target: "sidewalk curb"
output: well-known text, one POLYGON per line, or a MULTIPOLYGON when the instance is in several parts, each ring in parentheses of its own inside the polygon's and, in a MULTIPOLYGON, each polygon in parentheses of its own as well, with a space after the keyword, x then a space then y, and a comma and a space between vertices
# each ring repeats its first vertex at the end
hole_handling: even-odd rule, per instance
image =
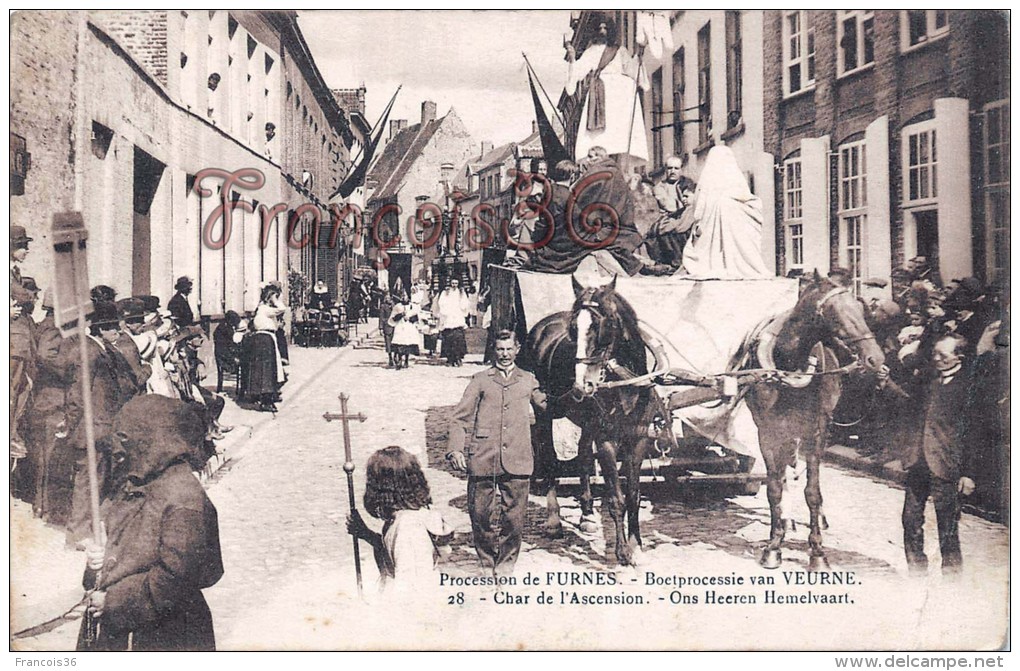
POLYGON ((881 463, 873 459, 862 456, 854 449, 841 445, 833 445, 824 451, 823 456, 825 461, 849 468, 902 486, 906 479, 906 473, 898 460, 881 463))
MULTIPOLYGON (((275 414, 261 417, 250 425, 241 424, 219 443, 217 453, 207 463, 200 478, 203 486, 207 489, 217 482, 216 477, 228 465, 235 465, 242 460, 248 451, 247 446, 255 436, 256 432, 275 420, 275 414)), ((373 329, 349 343, 338 351, 335 357, 313 374, 302 381, 295 387, 287 400, 291 404, 297 402, 308 387, 331 369, 351 352, 362 347, 365 343, 376 335, 378 329, 373 329)))

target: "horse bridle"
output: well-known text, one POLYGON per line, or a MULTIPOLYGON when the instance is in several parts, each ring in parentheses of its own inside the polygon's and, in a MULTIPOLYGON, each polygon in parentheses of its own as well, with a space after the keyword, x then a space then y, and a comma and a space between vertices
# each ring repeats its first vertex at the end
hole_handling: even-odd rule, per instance
MULTIPOLYGON (((609 357, 609 348, 603 348, 600 352, 595 355, 580 357, 575 356, 575 362, 588 365, 597 364, 602 364, 604 369, 609 357)), ((605 318, 604 312, 602 312, 598 303, 591 301, 585 301, 580 304, 580 308, 588 311, 593 318, 598 318, 599 325, 605 318)))
MULTIPOLYGON (((824 316, 824 307, 827 302, 839 295, 849 293, 849 289, 841 286, 836 286, 825 294, 816 305, 815 311, 816 315, 820 318, 824 316)), ((853 339, 846 338, 836 335, 835 338, 846 346, 851 346, 867 340, 877 340, 871 332, 853 339)))

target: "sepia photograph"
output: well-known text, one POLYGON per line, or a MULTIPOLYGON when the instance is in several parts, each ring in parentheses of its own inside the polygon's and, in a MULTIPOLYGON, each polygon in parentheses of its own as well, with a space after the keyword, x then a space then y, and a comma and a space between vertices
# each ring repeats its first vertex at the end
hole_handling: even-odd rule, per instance
MULTIPOLYGON (((121 656, 79 656, 83 652, 651 651, 698 653, 682 663, 719 665, 700 653, 740 653, 734 664, 785 660, 818 668, 1005 667, 1010 647, 1010 11, 891 8, 887 10, 406 10, 108 9, 10 11, 9 662, 14 666, 77 666, 121 656)), ((155 662, 208 664, 207 658, 159 655, 155 662)), ((302 654, 294 664, 345 662, 302 654)))

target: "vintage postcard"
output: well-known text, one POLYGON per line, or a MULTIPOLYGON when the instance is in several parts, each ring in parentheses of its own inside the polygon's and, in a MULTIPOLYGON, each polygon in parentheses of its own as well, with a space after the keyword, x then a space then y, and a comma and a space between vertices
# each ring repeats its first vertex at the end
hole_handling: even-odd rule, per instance
POLYGON ((77 651, 542 651, 828 651, 839 666, 1002 666, 1009 642, 1010 31, 1008 10, 671 10, 349 11, 185 10, 18 11, 10 15, 10 648, 22 665, 74 665, 77 651))

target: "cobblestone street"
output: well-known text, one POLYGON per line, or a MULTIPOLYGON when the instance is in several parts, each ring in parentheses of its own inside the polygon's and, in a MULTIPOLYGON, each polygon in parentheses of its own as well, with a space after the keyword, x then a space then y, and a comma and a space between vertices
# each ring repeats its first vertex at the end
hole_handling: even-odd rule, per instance
MULTIPOLYGON (((642 617, 624 621, 620 608, 533 606, 539 586, 512 590, 532 599, 514 609, 493 602, 492 588, 443 589, 423 597, 413 608, 366 604, 357 598, 352 547, 344 522, 348 510, 341 425, 323 421, 325 411, 339 412, 339 393, 351 394, 349 411, 366 413, 368 421, 351 425, 356 496, 360 507, 366 458, 376 449, 396 443, 417 454, 425 465, 435 502, 458 531, 442 570, 456 576, 471 575, 475 563, 465 506, 465 481, 434 457, 445 452, 445 416, 479 365, 475 355, 460 369, 420 358, 407 370, 388 370, 380 344, 372 339, 365 348, 296 349, 280 412, 274 417, 228 405, 226 420, 240 433, 227 450, 228 461, 206 484, 218 511, 226 575, 207 592, 220 649, 501 648, 597 647, 605 631, 632 636, 636 648, 664 645, 686 648, 833 648, 857 640, 889 642, 889 647, 939 647, 940 640, 962 648, 998 645, 988 632, 1005 631, 1008 539, 1006 528, 966 514, 960 525, 966 571, 960 584, 944 584, 934 568, 928 580, 906 580, 899 515, 903 492, 883 481, 823 465, 823 492, 829 525, 824 539, 833 570, 853 571, 861 584, 850 593, 856 604, 852 619, 841 606, 815 606, 807 623, 775 605, 667 605, 672 588, 646 587, 645 570, 664 576, 767 576, 784 585, 783 574, 759 568, 756 554, 767 534, 768 511, 764 493, 722 499, 709 495, 684 494, 665 482, 644 485, 641 517, 644 546, 638 569, 618 567, 605 541, 608 516, 596 535, 579 531, 580 510, 569 488, 560 493, 566 536, 549 540, 539 533, 545 498, 532 495, 528 529, 516 576, 543 575, 552 570, 614 572, 622 586, 600 592, 612 595, 624 590, 646 598, 642 617), (448 605, 459 590, 468 603, 448 605), (577 630, 570 622, 580 616, 588 624, 577 630)), ((64 550, 53 533, 15 511, 12 576, 24 602, 13 601, 15 630, 58 614, 77 599, 82 555, 64 550), (53 552, 37 572, 29 569, 42 546, 53 552), (33 542, 31 555, 17 551, 33 542)), ((27 649, 73 648, 76 621, 43 636, 19 642, 27 649)), ((806 530, 803 522, 787 541, 784 570, 796 571, 806 567, 806 530)), ((374 594, 377 575, 369 547, 361 545, 366 595, 374 594)), ((934 515, 929 511, 928 552, 938 557, 934 515)))

